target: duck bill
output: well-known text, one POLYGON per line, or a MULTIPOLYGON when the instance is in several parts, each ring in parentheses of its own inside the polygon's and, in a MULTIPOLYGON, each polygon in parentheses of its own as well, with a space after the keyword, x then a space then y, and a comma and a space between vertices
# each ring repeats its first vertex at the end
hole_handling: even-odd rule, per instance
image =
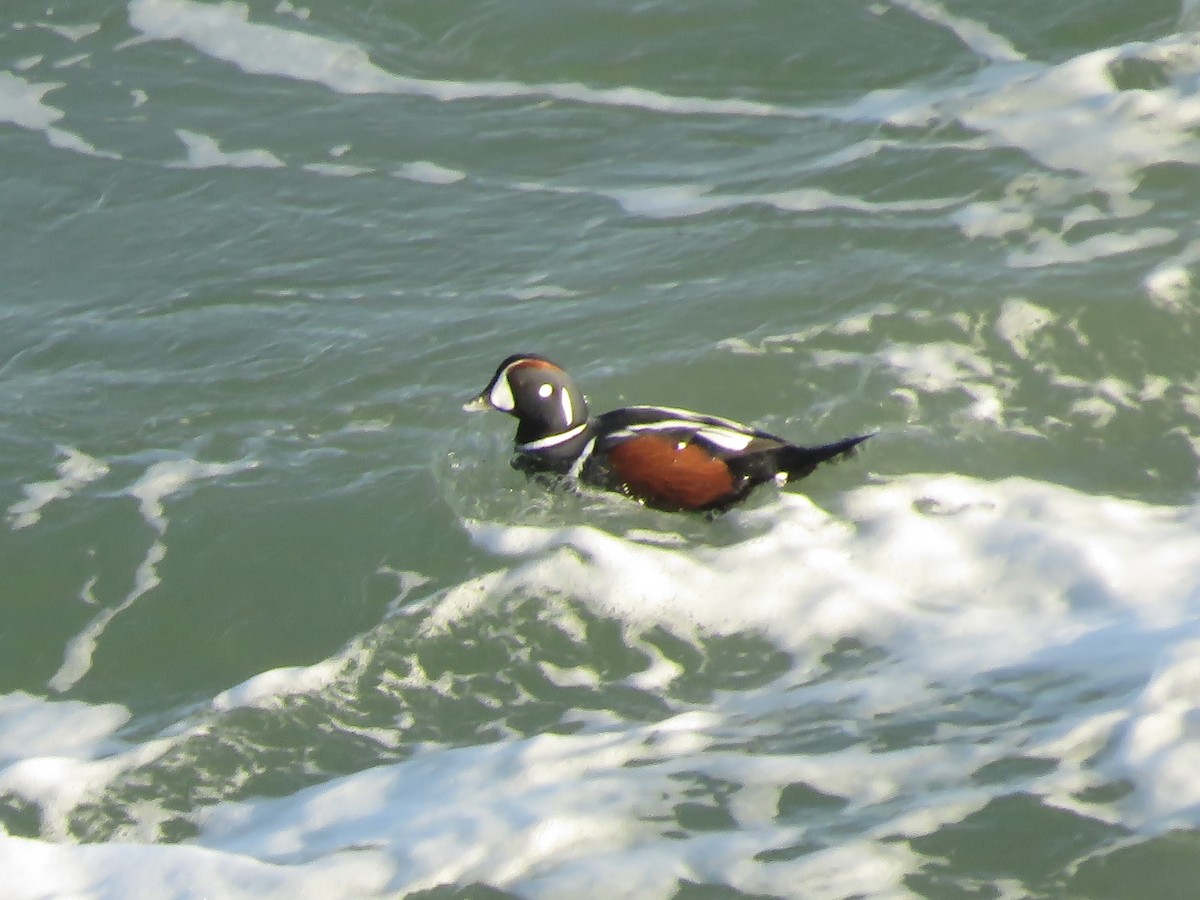
POLYGON ((485 411, 492 408, 492 407, 485 393, 470 400, 462 405, 462 410, 466 412, 478 412, 485 411))

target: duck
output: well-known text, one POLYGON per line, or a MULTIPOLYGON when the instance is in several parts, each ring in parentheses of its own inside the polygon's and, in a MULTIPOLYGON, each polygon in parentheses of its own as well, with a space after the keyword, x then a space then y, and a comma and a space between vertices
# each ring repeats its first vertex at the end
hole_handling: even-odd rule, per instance
POLYGON ((803 446, 733 420, 671 407, 647 405, 626 406, 592 416, 586 398, 570 375, 558 364, 539 354, 519 353, 504 358, 481 392, 461 407, 468 412, 496 410, 517 418, 512 466, 526 474, 570 482, 623 495, 648 507, 669 512, 721 513, 745 500, 759 486, 771 481, 780 486, 808 477, 820 464, 853 455, 874 433, 860 434, 817 446, 803 446))

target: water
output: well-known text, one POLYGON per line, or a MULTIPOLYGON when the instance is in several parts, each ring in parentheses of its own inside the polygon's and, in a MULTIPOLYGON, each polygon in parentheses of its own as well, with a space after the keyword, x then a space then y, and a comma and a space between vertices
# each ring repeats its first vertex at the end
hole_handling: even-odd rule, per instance
POLYGON ((1196 5, 1159 2, 776 4, 306 4, 133 0, 125 5, 8 1, 0 31, 0 509, 0 865, 3 897, 257 897, 1192 897, 1200 887, 1200 377, 1196 374, 1200 43, 1196 5), (548 494, 507 468, 510 420, 458 412, 505 355, 544 352, 572 370, 598 410, 637 401, 699 408, 811 443, 879 427, 865 454, 709 523, 601 497, 548 494))

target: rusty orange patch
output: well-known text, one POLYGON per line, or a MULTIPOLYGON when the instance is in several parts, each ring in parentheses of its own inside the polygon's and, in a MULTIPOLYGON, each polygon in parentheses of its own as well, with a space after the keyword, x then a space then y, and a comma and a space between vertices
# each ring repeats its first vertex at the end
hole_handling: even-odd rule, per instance
POLYGON ((663 507, 683 509, 703 509, 731 495, 735 488, 735 480, 727 465, 696 444, 686 444, 681 447, 674 441, 661 435, 645 434, 634 437, 615 446, 608 454, 612 469, 630 495, 663 507))
POLYGON ((560 367, 546 360, 536 359, 524 359, 512 364, 511 369, 530 368, 541 368, 552 369, 561 371, 560 367))

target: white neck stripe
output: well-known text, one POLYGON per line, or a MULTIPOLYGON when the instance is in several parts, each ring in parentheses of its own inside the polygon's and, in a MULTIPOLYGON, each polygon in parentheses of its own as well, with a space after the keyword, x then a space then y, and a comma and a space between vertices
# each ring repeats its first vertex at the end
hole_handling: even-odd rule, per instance
POLYGON ((588 441, 583 450, 572 465, 568 473, 568 477, 578 479, 583 467, 592 453, 597 439, 594 437, 588 441))
POLYGON ((567 442, 582 434, 589 424, 585 422, 566 431, 558 433, 516 445, 516 451, 523 452, 541 450, 557 446, 567 442))

